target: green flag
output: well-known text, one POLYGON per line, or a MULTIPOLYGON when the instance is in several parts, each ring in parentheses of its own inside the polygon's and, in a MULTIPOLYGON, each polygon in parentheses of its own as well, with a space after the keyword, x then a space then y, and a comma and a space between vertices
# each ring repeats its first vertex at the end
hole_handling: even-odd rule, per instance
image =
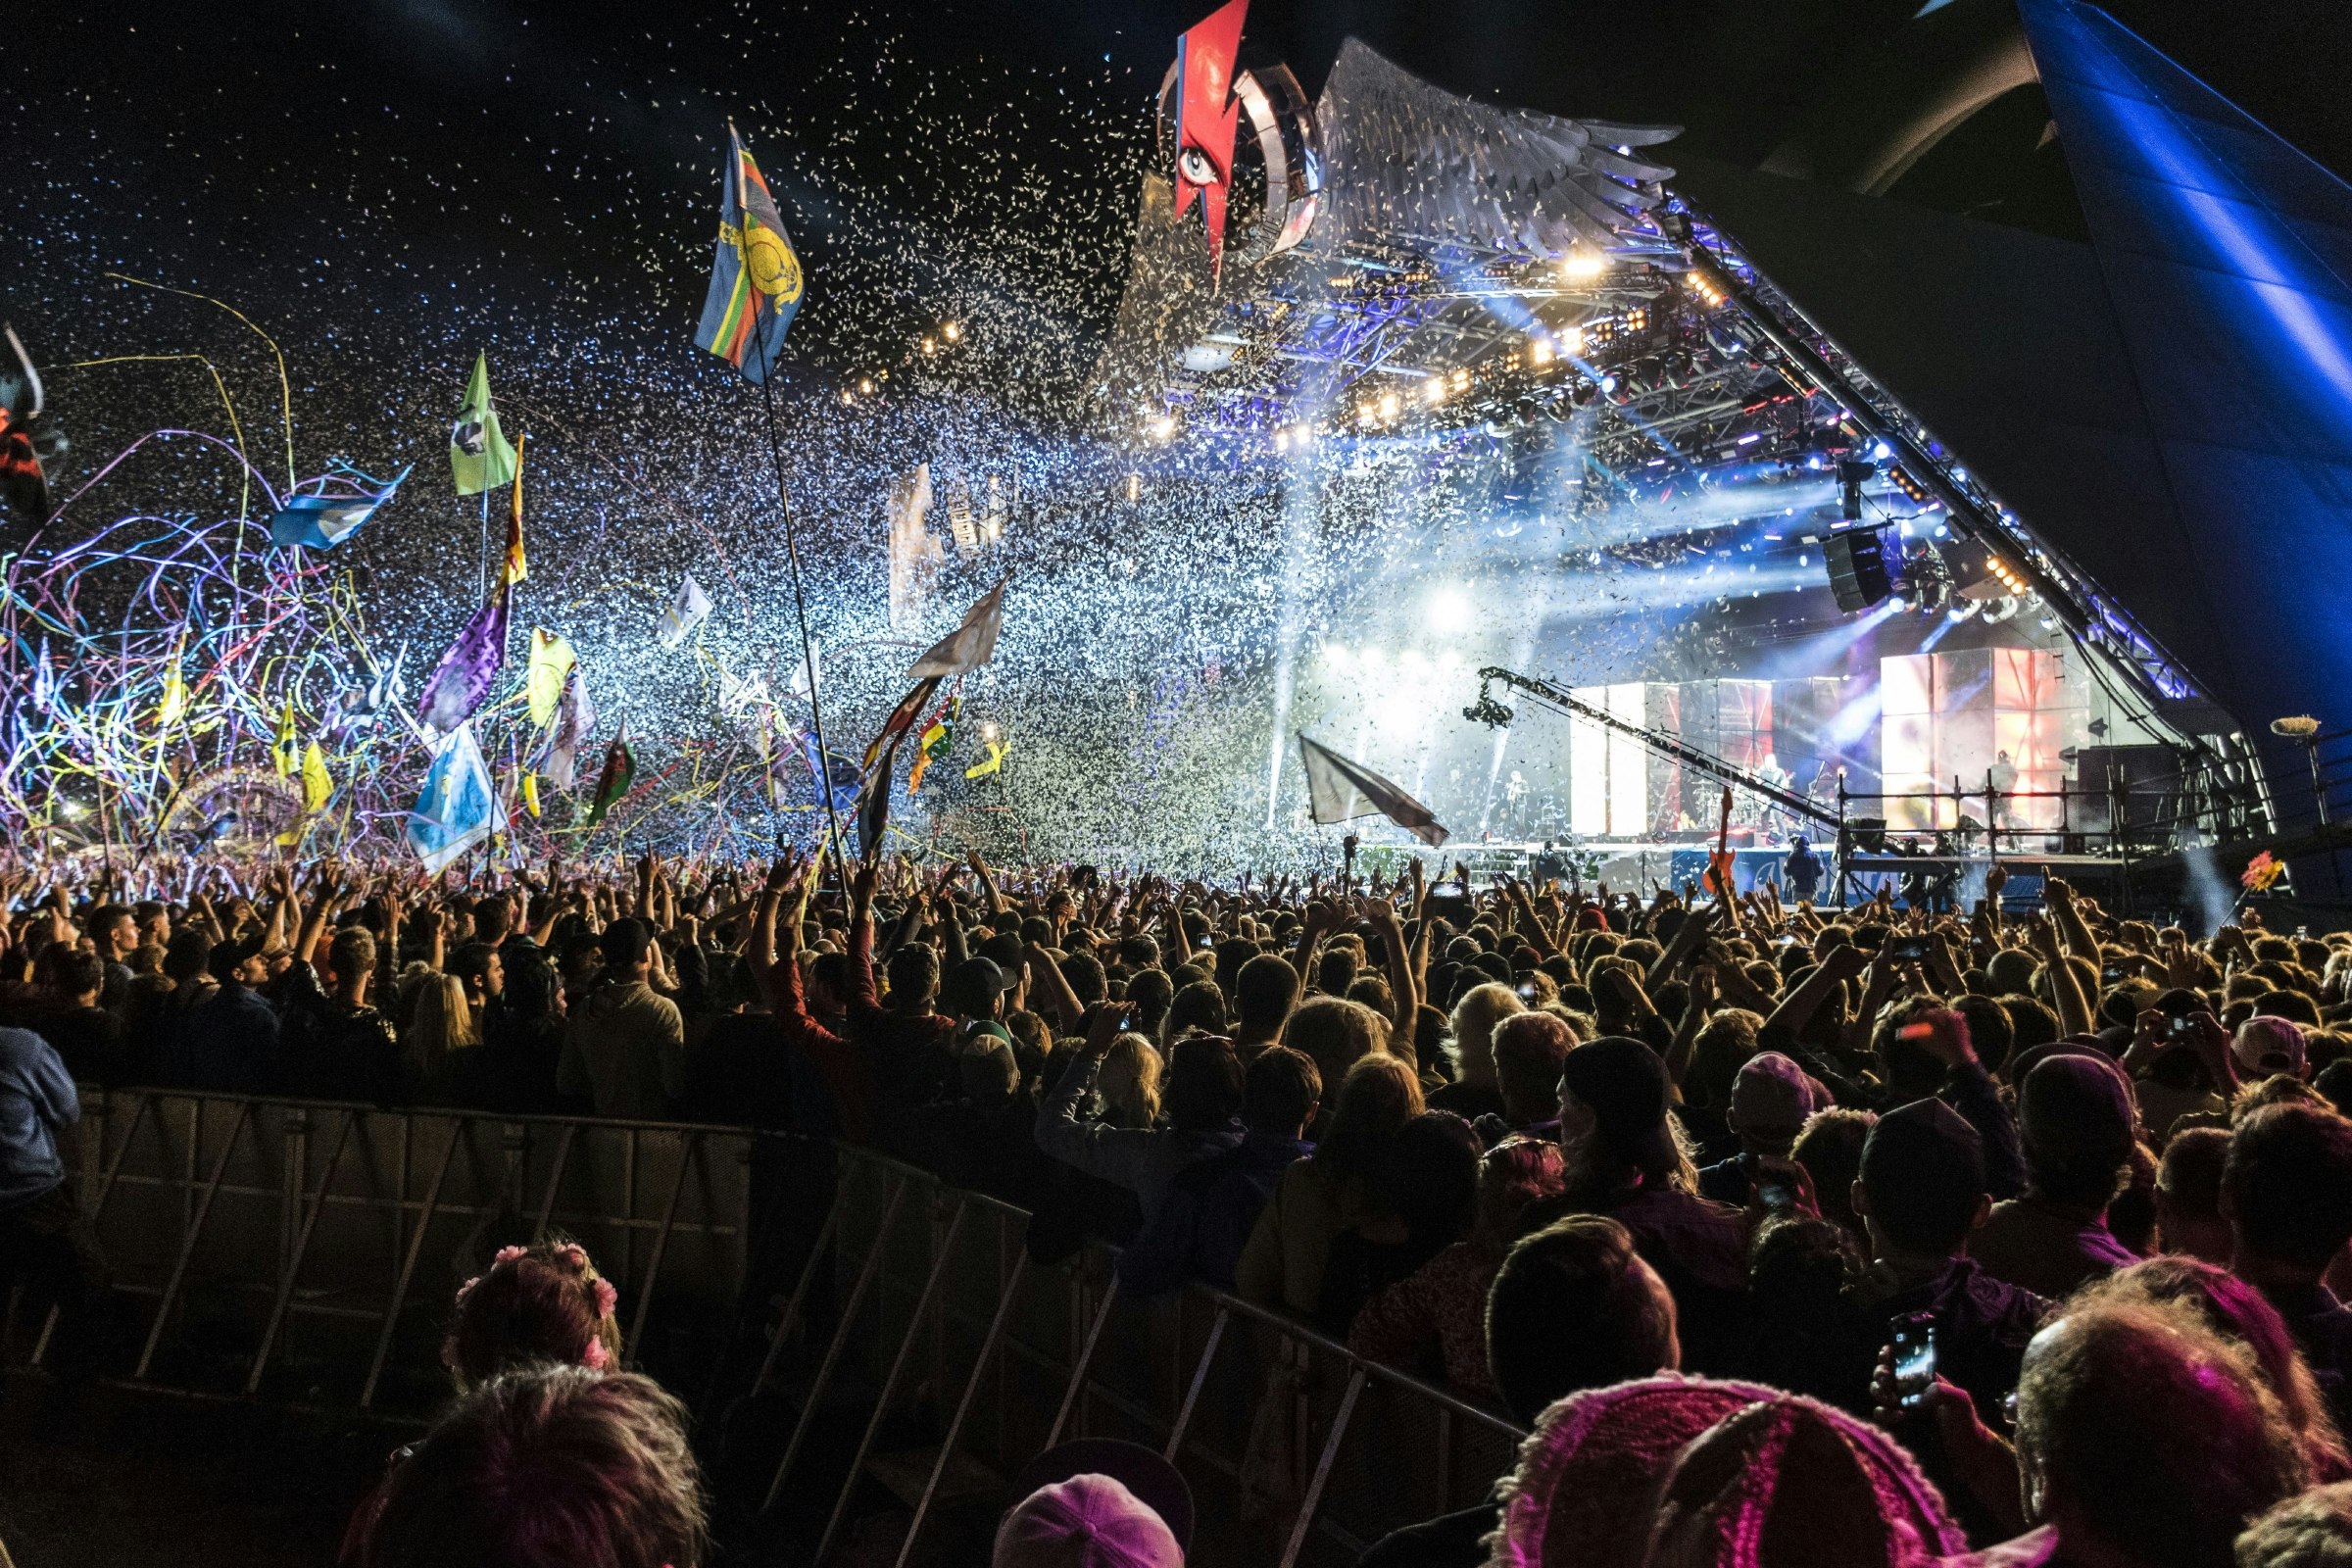
POLYGON ((451 457, 456 493, 464 497, 512 484, 515 471, 515 452, 503 435, 491 402, 487 376, 486 356, 478 354, 462 409, 451 432, 451 457))

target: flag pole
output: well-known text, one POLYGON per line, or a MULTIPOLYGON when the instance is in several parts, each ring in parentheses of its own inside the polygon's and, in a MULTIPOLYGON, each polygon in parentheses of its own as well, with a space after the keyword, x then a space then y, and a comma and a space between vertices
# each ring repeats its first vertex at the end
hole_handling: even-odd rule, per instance
MULTIPOLYGON (((834 802, 829 763, 830 754, 824 735, 817 674, 807 621, 802 570, 797 548, 797 532, 776 427, 772 389, 772 363, 758 319, 762 292, 756 278, 748 278, 753 314, 751 332, 759 351, 765 433, 783 519, 797 625, 802 645, 819 765, 813 771, 847 891, 846 864, 838 858, 841 830, 834 802)), ((736 165, 731 172, 736 183, 739 234, 750 216, 740 149, 730 119, 730 155, 736 165)), ((749 270, 749 251, 742 253, 742 265, 749 270)))

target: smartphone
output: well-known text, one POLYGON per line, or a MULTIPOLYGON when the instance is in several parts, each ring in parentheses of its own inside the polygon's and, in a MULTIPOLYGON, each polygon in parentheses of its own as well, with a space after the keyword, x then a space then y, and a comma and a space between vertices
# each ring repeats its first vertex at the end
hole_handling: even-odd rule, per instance
POLYGON ((2188 1037, 2196 1031, 2196 1013, 2177 1013, 2171 1017, 2168 1028, 2168 1036, 2177 1039, 2188 1037))
POLYGON ((1918 1409, 1936 1381, 1937 1361, 1934 1313, 1922 1312, 1894 1317, 1890 1322, 1894 1379, 1899 1404, 1904 1409, 1918 1409))
POLYGON ((1926 959, 1929 952, 1929 939, 1919 936, 1909 936, 1896 941, 1890 954, 1898 961, 1918 962, 1926 959))
POLYGON ((2101 979, 2103 984, 2115 984, 2126 978, 2129 971, 2123 965, 2110 963, 2101 968, 2101 979))
POLYGON ((1784 1214, 1795 1209, 1797 1196, 1795 1188, 1782 1173, 1764 1165, 1758 1156, 1750 1153, 1741 1155, 1740 1163, 1742 1171, 1749 1181, 1758 1202, 1770 1214, 1784 1214))

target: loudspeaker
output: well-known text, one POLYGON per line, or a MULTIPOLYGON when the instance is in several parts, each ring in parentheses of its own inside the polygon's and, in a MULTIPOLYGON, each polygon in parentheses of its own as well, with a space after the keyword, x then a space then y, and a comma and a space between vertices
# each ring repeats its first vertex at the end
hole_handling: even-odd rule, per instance
POLYGON ((1886 854, 1886 818, 1880 817, 1855 817, 1847 820, 1853 846, 1860 853, 1874 855, 1886 854))
POLYGON ((1823 548, 1831 584, 1838 608, 1846 612, 1868 609, 1887 598, 1892 588, 1885 561, 1883 535, 1877 529, 1854 529, 1828 535, 1823 548))
POLYGON ((2078 755, 2076 789, 2084 793, 2070 804, 2070 824, 2091 834, 2104 834, 2114 829, 2111 787, 2119 778, 2124 787, 2129 828, 2138 830, 2169 822, 2177 812, 2180 781, 2180 762, 2168 748, 2160 745, 2083 746, 2078 755))

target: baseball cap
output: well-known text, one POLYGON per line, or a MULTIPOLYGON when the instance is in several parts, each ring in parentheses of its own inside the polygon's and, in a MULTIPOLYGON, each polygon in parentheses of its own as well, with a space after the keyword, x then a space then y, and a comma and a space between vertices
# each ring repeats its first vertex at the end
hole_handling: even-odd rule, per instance
POLYGON ((991 1011, 996 998, 1008 987, 1004 970, 989 957, 975 956, 965 959, 949 972, 941 997, 942 1002, 951 1011, 968 1015, 991 1011))
POLYGON ((1182 1568, 1193 1531, 1194 1508, 1189 1487, 1175 1467, 1154 1450, 1113 1439, 1087 1439, 1063 1444, 1041 1454, 1017 1476, 1010 1491, 1019 1498, 999 1526, 992 1561, 999 1568, 1182 1568))
POLYGON ((1741 1065, 1733 1083, 1730 1107, 1731 1120, 1742 1134, 1769 1141, 1792 1141, 1818 1105, 1812 1080, 1794 1060, 1779 1052, 1761 1052, 1741 1065))
POLYGON ((2305 1040, 2300 1028, 2291 1020, 2266 1014, 2248 1018, 2238 1029, 2231 1042, 2231 1054, 2242 1071, 2267 1074, 2286 1073, 2302 1077, 2306 1061, 2305 1040))

